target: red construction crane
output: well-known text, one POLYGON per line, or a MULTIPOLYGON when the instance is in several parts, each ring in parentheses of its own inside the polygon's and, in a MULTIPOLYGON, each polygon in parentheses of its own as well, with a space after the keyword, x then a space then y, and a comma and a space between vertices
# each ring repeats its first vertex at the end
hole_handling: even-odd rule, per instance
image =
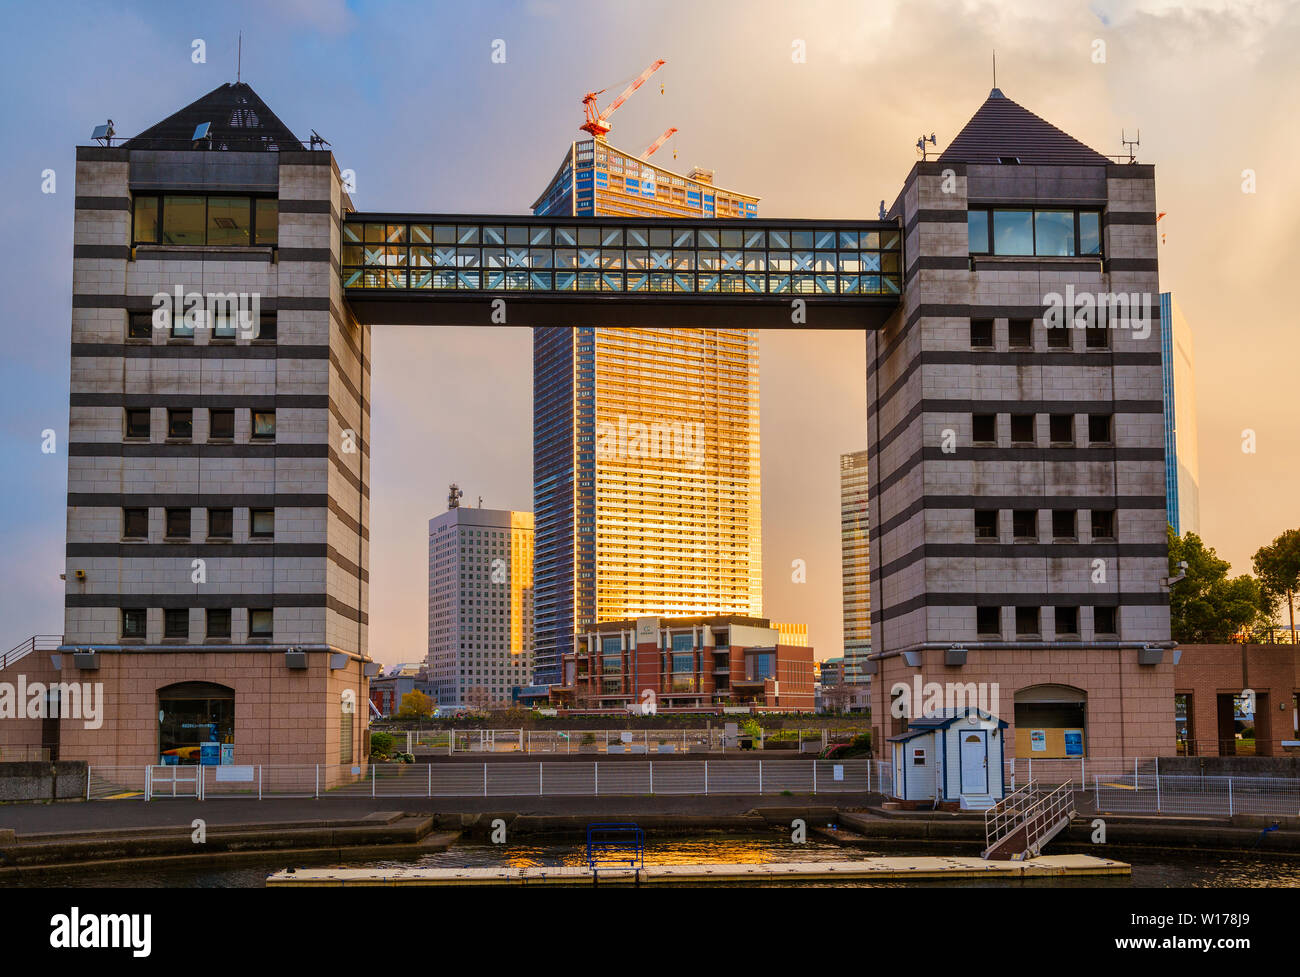
POLYGON ((606 90, 588 92, 583 99, 586 121, 580 128, 598 138, 602 138, 612 129, 607 120, 628 98, 634 92, 655 72, 666 63, 662 58, 654 62, 644 71, 612 102, 602 111, 598 111, 596 98, 606 90))
POLYGON ((670 138, 678 131, 676 127, 670 127, 641 154, 641 159, 646 160, 652 155, 670 138))

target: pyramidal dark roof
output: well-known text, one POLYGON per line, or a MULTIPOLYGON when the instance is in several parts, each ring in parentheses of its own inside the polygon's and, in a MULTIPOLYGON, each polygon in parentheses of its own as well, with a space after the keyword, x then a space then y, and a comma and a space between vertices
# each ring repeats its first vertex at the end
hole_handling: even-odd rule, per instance
POLYGON ((1022 164, 1106 165, 1110 160, 1005 96, 999 89, 993 88, 984 103, 938 158, 940 162, 994 163, 1015 159, 1022 164))
POLYGON ((145 130, 124 144, 127 149, 188 150, 195 147, 193 136, 197 126, 210 122, 209 139, 204 142, 210 150, 257 151, 303 150, 302 144, 246 82, 223 84, 157 124, 145 130))

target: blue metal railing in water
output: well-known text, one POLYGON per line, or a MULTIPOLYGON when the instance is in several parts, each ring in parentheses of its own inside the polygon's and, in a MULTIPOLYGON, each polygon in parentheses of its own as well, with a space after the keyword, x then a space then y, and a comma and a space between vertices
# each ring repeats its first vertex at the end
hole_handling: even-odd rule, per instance
POLYGON ((637 870, 644 868, 644 831, 636 823, 594 823, 587 826, 586 860, 588 868, 597 873, 601 867, 625 867, 637 870))

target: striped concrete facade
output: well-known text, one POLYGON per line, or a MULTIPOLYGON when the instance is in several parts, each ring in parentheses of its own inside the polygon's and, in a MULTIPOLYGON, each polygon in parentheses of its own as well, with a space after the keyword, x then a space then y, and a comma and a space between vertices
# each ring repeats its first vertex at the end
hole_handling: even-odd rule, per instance
POLYGON ((867 335, 868 432, 871 482, 871 588, 875 733, 886 736, 902 727, 890 714, 890 687, 896 682, 999 683, 1003 718, 1013 722, 1012 695, 1049 682, 1080 690, 1087 697, 1092 755, 1146 755, 1173 750, 1170 654, 1160 664, 1139 664, 1140 648, 1169 640, 1163 469, 1164 463, 1159 323, 1142 339, 1136 330, 1110 329, 1105 349, 1087 349, 1084 329, 1066 329, 1068 349, 1051 348, 1043 318, 1049 292, 1147 292, 1159 315, 1154 168, 1143 165, 1012 165, 937 161, 916 164, 892 210, 905 226, 906 284, 902 306, 885 328, 867 335), (966 212, 980 206, 1101 208, 1104 261, 1094 257, 983 257, 970 255, 966 212), (1114 415, 1110 444, 1090 440, 1089 414, 1114 415), (1092 512, 1114 509, 1115 536, 1094 542, 1092 512), (1012 527, 1015 510, 1038 512, 1035 538, 1017 538, 1012 527), (1011 443, 1012 415, 1033 415, 1033 441, 1011 443), (996 414, 996 441, 974 441, 974 416, 996 414), (995 537, 976 539, 976 510, 997 509, 995 537), (972 320, 993 321, 993 346, 972 348, 972 320), (1040 608, 1038 634, 1021 634, 1015 607, 1040 608), (1049 435, 1049 416, 1072 415, 1072 444, 1049 435), (1053 511, 1075 512, 1074 538, 1055 537, 1053 511), (1076 633, 1056 633, 1057 608, 1078 608, 1076 633), (1010 341, 1009 324, 1032 320, 1031 348, 1010 341), (979 633, 976 608, 996 607, 996 633, 979 633), (1096 608, 1115 608, 1117 631, 1100 633, 1096 608))
MULTIPOLYGON (((81 147, 77 154, 68 490, 65 651, 99 651, 96 674, 86 670, 80 680, 121 678, 121 696, 138 698, 139 724, 157 726, 153 689, 136 688, 129 675, 149 665, 150 684, 166 685, 157 657, 183 654, 187 679, 221 683, 227 665, 260 673, 236 707, 236 745, 241 762, 275 755, 273 728, 294 715, 322 735, 311 762, 340 762, 341 723, 353 723, 351 759, 366 759, 360 744, 365 727, 369 534, 369 328, 354 321, 342 297, 339 275, 340 214, 351 207, 330 152, 219 152, 81 147), (278 197, 278 245, 222 248, 132 244, 132 197, 141 193, 250 193, 278 197), (127 338, 130 314, 152 311, 154 294, 182 292, 256 292, 264 322, 275 316, 275 337, 219 339, 203 328, 187 339, 156 328, 149 338, 127 338), (208 509, 234 508, 232 538, 208 543, 208 509), (126 507, 148 508, 148 539, 124 539, 126 507), (211 410, 234 409, 234 439, 210 439, 211 410), (150 411, 149 438, 127 438, 124 417, 131 407, 150 411), (190 531, 183 539, 164 535, 167 509, 190 509, 190 531), (168 410, 192 409, 192 437, 168 438, 168 410), (207 638, 207 610, 230 609, 230 637, 207 638), (188 635, 164 637, 164 615, 167 609, 189 610, 188 635), (146 633, 134 638, 123 633, 123 609, 146 608, 146 633), (274 410, 274 436, 254 439, 250 428, 252 411, 274 410), (250 636, 248 619, 253 608, 273 609, 271 635, 250 636), (273 509, 272 536, 250 536, 252 509, 273 509), (307 669, 288 669, 285 654, 290 647, 307 651, 307 669), (339 709, 345 688, 361 708, 339 709)), ((149 737, 121 732, 114 743, 85 746, 86 758, 132 762, 150 753, 149 737)), ((63 655, 65 673, 74 667, 72 654, 63 655)))

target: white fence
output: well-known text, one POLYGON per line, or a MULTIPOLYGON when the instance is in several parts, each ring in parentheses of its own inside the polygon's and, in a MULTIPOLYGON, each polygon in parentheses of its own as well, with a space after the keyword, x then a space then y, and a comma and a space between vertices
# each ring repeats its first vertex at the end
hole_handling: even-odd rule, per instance
POLYGON ((723 760, 659 762, 642 763, 582 761, 544 762, 405 764, 372 764, 366 767, 252 765, 202 766, 153 766, 145 768, 91 768, 87 799, 117 797, 214 799, 223 798, 264 799, 277 798, 370 797, 648 796, 657 795, 862 793, 873 790, 873 762, 866 760, 823 761, 723 760))
MULTIPOLYGON (((392 735, 399 746, 405 741, 404 752, 413 753, 418 749, 448 754, 467 753, 515 753, 528 755, 625 754, 646 754, 713 753, 739 749, 738 741, 726 739, 724 728, 636 730, 539 730, 517 729, 431 730, 374 730, 392 735)), ((821 751, 831 744, 850 742, 862 730, 828 730, 827 729, 765 730, 756 746, 762 749, 804 753, 821 751)))

